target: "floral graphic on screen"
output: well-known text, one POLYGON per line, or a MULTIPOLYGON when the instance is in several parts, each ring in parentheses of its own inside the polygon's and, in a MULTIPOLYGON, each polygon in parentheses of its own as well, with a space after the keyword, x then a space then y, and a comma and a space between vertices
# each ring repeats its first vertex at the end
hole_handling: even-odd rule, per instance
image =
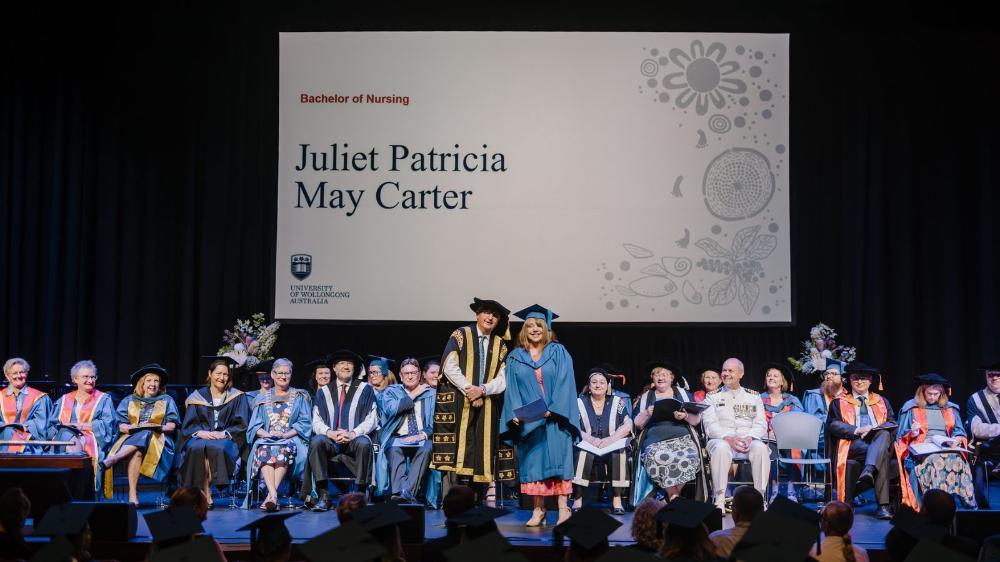
POLYGON ((669 51, 668 58, 681 70, 665 74, 662 83, 667 90, 680 90, 675 97, 675 104, 678 108, 685 109, 693 103, 696 113, 700 116, 707 114, 711 103, 717 110, 726 106, 725 94, 741 94, 747 91, 746 83, 734 75, 740 68, 739 63, 733 60, 724 61, 727 53, 727 47, 719 42, 712 42, 706 49, 700 40, 696 40, 691 43, 689 50, 674 48, 669 51))
POLYGON ((777 244, 777 236, 760 233, 761 225, 753 225, 739 230, 732 240, 731 246, 728 250, 711 238, 702 238, 694 244, 708 255, 696 262, 696 266, 707 271, 724 274, 723 278, 712 284, 708 291, 708 301, 711 306, 724 306, 737 299, 747 315, 751 313, 760 293, 759 281, 765 276, 761 261, 770 256, 777 244))
POLYGON ((753 217, 765 209, 770 201, 775 191, 775 178, 768 159, 758 151, 747 148, 732 148, 721 153, 709 164, 706 170, 703 183, 703 193, 706 206, 713 215, 723 220, 731 221, 753 217))
MULTIPOLYGON (((623 285, 616 286, 617 292, 624 297, 639 296, 655 298, 666 296, 677 291, 679 279, 689 274, 692 268, 692 262, 689 258, 665 256, 643 267, 639 272, 644 275, 629 282, 627 286, 623 285)), ((646 248, 626 242, 623 247, 633 258, 642 259, 655 259, 654 253, 646 248)))

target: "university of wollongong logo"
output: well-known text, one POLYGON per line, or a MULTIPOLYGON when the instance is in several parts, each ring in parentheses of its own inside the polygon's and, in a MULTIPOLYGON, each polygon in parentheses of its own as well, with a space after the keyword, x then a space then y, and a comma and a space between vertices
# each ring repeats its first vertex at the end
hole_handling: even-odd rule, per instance
POLYGON ((305 279, 310 275, 312 267, 312 256, 308 254, 293 254, 290 258, 290 262, 291 274, 296 278, 301 281, 305 279))

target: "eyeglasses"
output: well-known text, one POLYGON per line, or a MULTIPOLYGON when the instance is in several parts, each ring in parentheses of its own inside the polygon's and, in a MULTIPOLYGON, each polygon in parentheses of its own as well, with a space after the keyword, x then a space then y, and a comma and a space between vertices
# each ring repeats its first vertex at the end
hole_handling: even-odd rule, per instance
POLYGON ((271 374, 277 376, 291 376, 291 372, 289 371, 275 371, 271 374))
POLYGON ((79 379, 86 380, 92 380, 96 381, 97 380, 97 376, 93 375, 83 375, 78 377, 79 379))
POLYGON ((1000 371, 986 371, 986 377, 991 378, 1000 378, 1000 371))
POLYGON ((14 371, 10 373, 10 376, 27 375, 29 371, 25 370, 17 370, 19 371, 14 371))

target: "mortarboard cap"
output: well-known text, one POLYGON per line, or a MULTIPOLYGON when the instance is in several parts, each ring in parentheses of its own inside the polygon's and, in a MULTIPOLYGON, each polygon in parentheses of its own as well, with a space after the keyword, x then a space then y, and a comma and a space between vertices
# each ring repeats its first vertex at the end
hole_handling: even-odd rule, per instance
POLYGON ((390 525, 404 523, 410 521, 411 517, 400 507, 395 503, 387 502, 380 504, 370 505, 353 512, 353 519, 359 523, 368 531, 373 531, 390 525))
POLYGON ((270 375, 275 359, 270 359, 265 361, 259 362, 256 365, 253 369, 255 373, 259 374, 266 374, 270 375))
POLYGON ((995 362, 981 365, 978 370, 982 373, 996 372, 1000 372, 1000 360, 995 362))
POLYGON ((793 518, 780 510, 775 511, 769 510, 756 516, 744 536, 734 549, 732 558, 748 562, 799 562, 806 560, 811 547, 818 540, 820 531, 816 524, 793 518))
MULTIPOLYGON (((903 562, 940 562, 944 561, 953 562, 971 562, 974 560, 962 555, 960 552, 928 539, 921 539, 911 550, 903 562)), ((987 558, 981 558, 983 561, 987 558)))
POLYGON ((225 559, 221 556, 214 540, 207 536, 198 536, 190 540, 171 546, 153 551, 149 554, 148 562, 225 562, 225 559))
POLYGON ((235 530, 240 531, 251 531, 250 539, 251 545, 260 542, 267 546, 268 550, 272 550, 286 543, 290 542, 292 538, 285 524, 285 520, 289 518, 300 514, 300 512, 294 512, 290 513, 282 513, 265 515, 235 530))
POLYGON ((305 364, 305 368, 309 373, 313 373, 319 368, 324 367, 328 368, 332 368, 332 362, 329 357, 321 357, 313 360, 305 364))
POLYGON ((566 536, 574 543, 586 550, 591 550, 606 542, 608 538, 623 523, 598 509, 589 507, 585 507, 572 515, 565 521, 553 530, 558 534, 566 536))
POLYGON ((489 310, 503 317, 508 317, 510 314, 510 310, 505 307, 495 300, 489 299, 479 299, 478 297, 474 297, 473 301, 470 305, 470 309, 474 312, 477 313, 482 310, 489 310))
POLYGON ((790 518, 804 521, 818 526, 821 520, 821 515, 817 512, 793 501, 779 493, 770 503, 768 510, 783 514, 790 518))
POLYGON ((161 387, 166 385, 168 377, 168 373, 165 368, 156 363, 150 363, 136 370, 130 377, 131 384, 134 386, 140 378, 149 373, 159 374, 161 387))
POLYGON ((554 313, 553 311, 537 304, 535 304, 514 313, 515 316, 525 321, 531 318, 535 318, 544 320, 547 326, 551 329, 552 323, 553 320, 559 318, 559 315, 554 313))
POLYGON ((418 360, 420 367, 422 371, 426 371, 431 363, 441 366, 441 359, 440 355, 430 355, 428 356, 420 357, 418 360))
POLYGON ((182 506, 176 508, 172 508, 145 513, 143 516, 151 533, 154 542, 158 543, 205 532, 192 506, 182 506))
POLYGON ((63 535, 56 535, 46 544, 39 549, 29 558, 29 562, 71 562, 75 561, 73 544, 63 535))
POLYGON ((674 384, 679 386, 687 390, 690 388, 686 379, 683 375, 679 366, 671 361, 662 358, 658 358, 646 362, 643 367, 643 372, 650 376, 655 368, 663 368, 669 370, 674 376, 674 384))
POLYGON ((447 519, 446 523, 451 524, 464 525, 470 527, 479 527, 487 524, 498 518, 511 513, 510 510, 485 506, 477 506, 463 512, 447 519))
POLYGON ((597 366, 598 367, 593 367, 587 370, 587 380, 589 381, 590 377, 595 374, 599 374, 603 376, 606 380, 610 382, 610 375, 608 371, 603 367, 597 366))
POLYGON ((497 532, 491 532, 473 540, 466 542, 447 550, 442 553, 448 562, 465 562, 469 560, 475 560, 479 562, 527 562, 526 558, 518 551, 502 536, 497 532))
POLYGON ((942 385, 947 389, 951 389, 951 383, 948 379, 937 373, 926 373, 914 377, 914 381, 919 385, 942 385))
POLYGON ((40 522, 33 530, 33 535, 61 535, 65 534, 74 535, 80 533, 89 520, 94 508, 93 504, 66 503, 61 505, 52 505, 45 513, 40 522))
POLYGON ((853 361, 848 363, 845 369, 845 375, 843 382, 844 386, 850 386, 850 375, 858 374, 859 375, 866 375, 872 377, 872 385, 881 391, 883 388, 882 377, 878 369, 858 361, 853 361))
POLYGON ((356 521, 350 521, 332 530, 317 536, 298 547, 305 558, 313 562, 324 562, 330 560, 347 560, 356 561, 378 559, 386 552, 384 546, 380 543, 356 521))
POLYGON ((377 355, 369 354, 367 364, 369 366, 377 365, 381 367, 383 376, 387 375, 390 370, 392 370, 392 365, 396 363, 396 361, 387 357, 377 355))
POLYGON ((821 375, 827 371, 834 370, 842 375, 845 373, 846 365, 843 361, 835 360, 837 359, 827 358, 825 364, 825 368, 817 370, 821 375))
POLYGON ((325 358, 331 368, 332 369, 335 364, 341 361, 346 361, 351 362, 354 366, 354 375, 357 376, 363 373, 364 367, 364 361, 361 355, 346 349, 341 349, 333 352, 325 358))
POLYGON ((235 370, 238 366, 237 361, 230 357, 222 355, 212 355, 210 356, 201 356, 199 359, 199 363, 203 372, 208 371, 212 363, 216 361, 225 361, 231 372, 235 370))
POLYGON ((693 500, 678 496, 659 511, 656 515, 656 520, 666 523, 679 526, 684 528, 693 529, 705 522, 705 520, 715 512, 717 508, 712 504, 693 500))

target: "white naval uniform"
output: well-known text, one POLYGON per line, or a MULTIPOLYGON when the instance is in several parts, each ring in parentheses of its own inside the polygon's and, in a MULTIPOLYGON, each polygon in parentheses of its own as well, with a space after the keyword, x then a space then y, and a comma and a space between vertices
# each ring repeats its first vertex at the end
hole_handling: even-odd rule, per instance
POLYGON ((752 467, 754 487, 766 498, 765 492, 770 470, 770 449, 762 440, 766 437, 767 426, 763 403, 759 393, 743 388, 734 391, 723 386, 718 392, 706 396, 704 403, 712 406, 704 412, 702 421, 708 440, 707 449, 709 454, 715 503, 719 506, 724 500, 728 483, 729 472, 733 459, 749 459, 752 467), (741 453, 734 451, 724 437, 753 437, 749 452, 741 453))

